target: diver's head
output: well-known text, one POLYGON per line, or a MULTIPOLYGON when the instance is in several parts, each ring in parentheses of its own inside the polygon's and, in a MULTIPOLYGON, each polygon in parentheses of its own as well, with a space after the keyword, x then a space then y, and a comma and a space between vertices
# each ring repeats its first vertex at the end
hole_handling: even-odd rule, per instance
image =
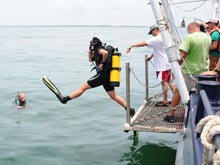
POLYGON ((23 92, 19 92, 18 94, 18 98, 20 105, 21 106, 25 105, 26 101, 26 98, 24 93, 23 92))
POLYGON ((103 45, 102 44, 102 43, 100 39, 96 37, 93 37, 91 41, 90 40, 90 44, 89 48, 93 51, 94 51, 103 45))

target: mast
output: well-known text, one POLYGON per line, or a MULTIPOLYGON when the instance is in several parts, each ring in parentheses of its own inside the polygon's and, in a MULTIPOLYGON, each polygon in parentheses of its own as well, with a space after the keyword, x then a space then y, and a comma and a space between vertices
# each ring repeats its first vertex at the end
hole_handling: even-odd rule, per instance
POLYGON ((220 0, 212 0, 212 9, 213 13, 212 11, 212 17, 218 18, 219 20, 220 16, 220 11, 219 13, 220 5, 220 0))
MULTIPOLYGON (((167 23, 169 28, 166 30, 168 30, 172 40, 173 40, 176 47, 178 50, 179 44, 180 46, 180 42, 175 26, 175 24, 172 18, 174 17, 171 15, 171 11, 170 6, 167 1, 168 0, 162 0, 162 4, 159 5, 163 6, 163 9, 165 13, 164 13, 167 19, 166 20, 167 23)), ((182 24, 183 22, 185 26, 185 21, 184 18, 182 24)), ((177 54, 178 58, 180 58, 179 53, 177 54)))
MULTIPOLYGON (((171 25, 172 21, 167 22, 169 21, 165 18, 165 16, 158 0, 150 0, 151 7, 152 7, 157 24, 158 25, 161 32, 162 39, 163 39, 166 50, 169 60, 170 63, 172 67, 172 71, 174 75, 177 86, 179 90, 181 96, 181 100, 183 104, 187 103, 189 99, 189 95, 186 86, 181 70, 178 60, 180 58, 177 46, 178 41, 175 39, 175 35, 171 27, 168 27, 171 25), (170 35, 169 30, 171 30, 171 34, 170 35), (172 38, 171 36, 172 33, 172 38)), ((168 10, 169 4, 167 4, 166 0, 162 0, 162 2, 164 9, 167 8, 168 10)))

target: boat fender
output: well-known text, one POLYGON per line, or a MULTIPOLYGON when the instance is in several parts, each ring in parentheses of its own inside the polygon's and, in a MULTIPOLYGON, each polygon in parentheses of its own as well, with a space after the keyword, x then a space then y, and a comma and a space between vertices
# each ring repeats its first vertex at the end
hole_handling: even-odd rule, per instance
POLYGON ((123 127, 124 131, 129 131, 130 127, 131 126, 127 123, 125 123, 123 127))

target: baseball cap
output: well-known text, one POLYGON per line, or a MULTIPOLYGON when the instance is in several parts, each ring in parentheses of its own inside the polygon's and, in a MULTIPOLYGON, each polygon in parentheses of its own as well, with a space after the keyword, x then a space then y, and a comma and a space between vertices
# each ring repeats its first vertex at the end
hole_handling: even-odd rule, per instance
POLYGON ((206 22, 206 24, 211 23, 219 24, 217 23, 219 23, 219 19, 217 18, 210 18, 208 22, 206 22))
POLYGON ((153 32, 151 31, 157 28, 159 28, 158 25, 153 25, 150 27, 150 31, 147 33, 150 34, 153 32))

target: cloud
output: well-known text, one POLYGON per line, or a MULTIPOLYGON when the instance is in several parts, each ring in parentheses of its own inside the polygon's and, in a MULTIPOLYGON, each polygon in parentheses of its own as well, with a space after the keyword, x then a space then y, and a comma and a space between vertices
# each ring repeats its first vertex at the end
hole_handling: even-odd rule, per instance
MULTIPOLYGON (((0 0, 0 25, 132 25, 136 26, 141 25, 148 26, 155 23, 155 18, 152 11, 151 7, 146 0, 80 0, 0 0)), ((189 9, 189 4, 181 4, 177 6, 173 5, 172 6, 175 10, 175 15, 177 14, 180 16, 176 16, 181 19, 185 16, 189 16, 198 17, 206 20, 210 17, 212 13, 206 14, 203 12, 199 12, 196 10, 192 12, 185 13, 179 9, 181 7, 184 9, 189 9)), ((193 8, 193 5, 190 6, 193 8)))
POLYGON ((91 25, 97 24, 102 25, 106 24, 119 25, 126 25, 124 24, 133 25, 144 25, 144 18, 143 13, 147 12, 146 8, 151 9, 147 5, 146 0, 113 0, 109 1, 103 0, 21 0, 17 1, 13 0, 0 0, 0 25, 24 25, 33 24, 31 25, 44 24, 82 24, 86 25, 93 24, 91 25))

